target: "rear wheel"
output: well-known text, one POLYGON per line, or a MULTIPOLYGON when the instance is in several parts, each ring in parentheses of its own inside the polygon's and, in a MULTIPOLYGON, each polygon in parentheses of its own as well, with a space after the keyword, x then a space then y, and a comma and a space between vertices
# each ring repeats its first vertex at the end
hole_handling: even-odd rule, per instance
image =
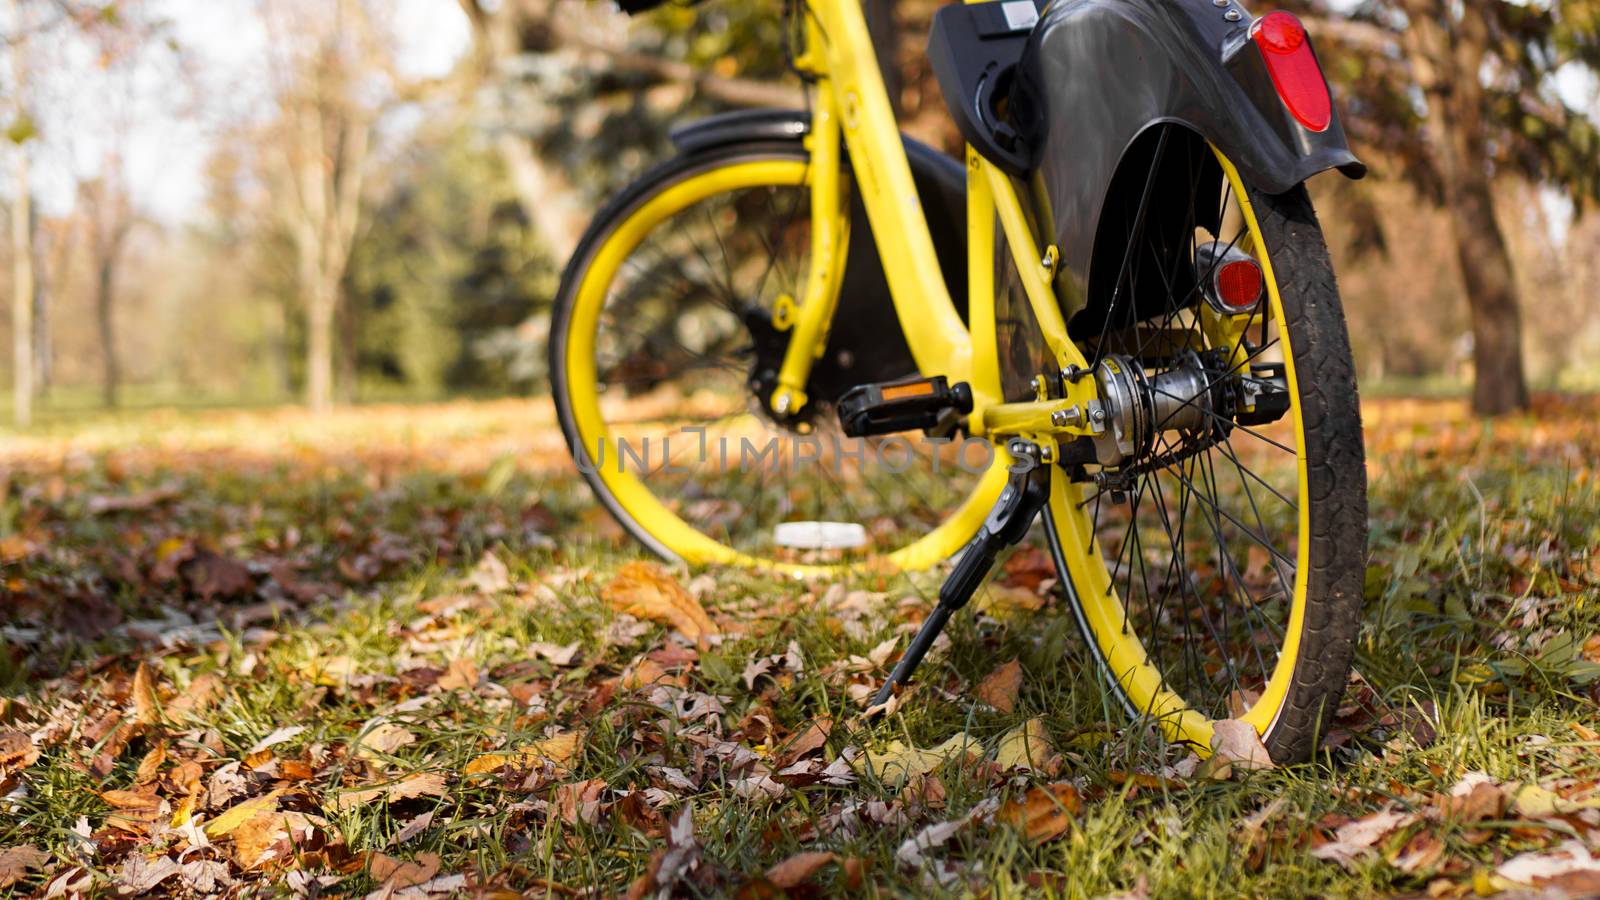
POLYGON ((1358 398, 1338 290, 1319 225, 1303 187, 1277 197, 1249 190, 1229 163, 1203 143, 1173 131, 1156 149, 1151 165, 1184 172, 1189 197, 1178 200, 1147 189, 1131 200, 1110 307, 1080 343, 1105 380, 1144 384, 1144 431, 1128 434, 1130 452, 1113 464, 1085 464, 1076 482, 1056 477, 1045 525, 1076 617, 1110 689, 1132 715, 1156 720, 1168 737, 1209 753, 1217 720, 1239 719, 1253 726, 1277 763, 1304 761, 1314 752, 1348 680, 1359 617, 1366 544, 1366 490, 1358 398), (1265 287, 1241 329, 1221 325, 1199 293, 1219 252, 1243 253, 1258 263, 1265 287), (1189 206, 1178 221, 1151 206, 1176 202, 1189 206))
POLYGON ((788 341, 784 308, 804 295, 810 248, 809 159, 799 145, 756 145, 681 156, 649 173, 596 216, 565 274, 551 325, 551 372, 558 417, 575 460, 598 497, 628 532, 658 554, 699 564, 741 564, 806 572, 869 561, 886 568, 919 569, 953 555, 975 531, 1004 478, 1000 467, 980 469, 985 458, 955 447, 898 437, 860 444, 843 437, 826 396, 810 404, 802 416, 778 417, 765 404, 788 341))

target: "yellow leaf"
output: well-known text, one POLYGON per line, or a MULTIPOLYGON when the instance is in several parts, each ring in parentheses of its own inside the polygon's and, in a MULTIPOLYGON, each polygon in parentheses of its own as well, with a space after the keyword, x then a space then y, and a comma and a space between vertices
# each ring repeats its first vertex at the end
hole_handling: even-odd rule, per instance
POLYGON ((519 749, 482 755, 469 762, 463 771, 464 775, 470 776, 494 771, 511 766, 529 768, 546 761, 563 768, 576 754, 579 749, 582 733, 574 731, 554 736, 519 749))
POLYGON ((899 741, 892 742, 881 752, 866 751, 856 762, 855 766, 872 774, 884 783, 898 787, 914 776, 927 774, 952 757, 975 754, 980 745, 974 738, 964 732, 956 735, 936 747, 927 750, 910 747, 899 741))
POLYGON ((205 825, 204 830, 209 837, 216 838, 226 836, 246 823, 260 813, 276 811, 278 798, 282 789, 276 789, 263 796, 239 803, 205 825))
POLYGON ((1564 815, 1591 808, 1600 808, 1600 797, 1593 797, 1580 800, 1568 799, 1535 784, 1527 784, 1516 790, 1512 806, 1518 815, 1530 818, 1537 818, 1564 815))
POLYGON ((602 591, 602 596, 614 610, 665 624, 698 642, 708 635, 720 634, 720 629, 710 619, 701 605, 678 584, 665 569, 656 563, 634 562, 622 567, 602 591))
POLYGON ((1005 768, 1044 768, 1054 755, 1051 749, 1046 731, 1040 718, 1033 718, 1008 732, 1001 738, 995 757, 996 763, 1005 768))

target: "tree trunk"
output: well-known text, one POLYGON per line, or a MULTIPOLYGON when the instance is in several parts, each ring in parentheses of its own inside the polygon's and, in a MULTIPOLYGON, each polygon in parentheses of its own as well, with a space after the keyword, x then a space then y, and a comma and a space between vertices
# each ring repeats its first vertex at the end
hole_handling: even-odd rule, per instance
POLYGON ((1429 101, 1429 120, 1425 131, 1442 180, 1473 330, 1474 362, 1473 412, 1485 416, 1500 416, 1524 409, 1530 404, 1521 345, 1519 300, 1507 243, 1495 217, 1484 122, 1485 96, 1480 74, 1488 51, 1489 34, 1483 20, 1468 8, 1458 18, 1450 5, 1437 0, 1406 0, 1403 4, 1410 22, 1404 36, 1409 58, 1429 101))
POLYGON ((96 297, 97 323, 102 355, 102 403, 108 409, 118 406, 118 392, 120 384, 120 368, 114 330, 115 249, 110 249, 99 262, 96 297))
POLYGON ((309 299, 307 349, 307 392, 308 404, 314 413, 321 414, 329 412, 332 408, 334 324, 338 287, 336 282, 332 282, 320 271, 314 278, 309 299))
MULTIPOLYGON (((13 331, 13 418, 17 427, 28 427, 32 419, 34 361, 32 352, 34 284, 31 196, 28 150, 25 141, 13 146, 15 192, 11 210, 13 265, 12 327, 13 331)), ((14 75, 15 111, 19 120, 26 115, 27 68, 25 58, 25 28, 21 27, 20 0, 12 0, 11 12, 17 35, 11 47, 14 75)))
POLYGON ((1529 394, 1524 372, 1521 322, 1517 289, 1506 241, 1495 219, 1490 183, 1486 175, 1469 174, 1451 186, 1450 209, 1458 259, 1470 309, 1473 334, 1474 379, 1472 407, 1478 415, 1493 416, 1509 414, 1529 407, 1529 394))

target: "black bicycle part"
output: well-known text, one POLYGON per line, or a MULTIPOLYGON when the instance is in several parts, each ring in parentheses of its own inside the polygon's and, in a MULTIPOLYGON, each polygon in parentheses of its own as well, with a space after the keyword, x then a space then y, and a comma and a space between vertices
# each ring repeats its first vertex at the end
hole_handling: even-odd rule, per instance
POLYGON ((951 433, 960 417, 971 413, 975 405, 971 389, 966 382, 950 385, 944 376, 907 380, 883 384, 865 384, 852 389, 838 401, 838 415, 845 436, 856 438, 918 430, 944 435, 951 433))
POLYGON ((1051 465, 1042 462, 1038 448, 1024 441, 1013 441, 1010 448, 1014 460, 1007 483, 985 522, 963 552, 955 567, 940 588, 938 602, 873 700, 869 709, 880 708, 892 698, 895 686, 908 681, 954 613, 967 605, 992 570, 1001 552, 1021 542, 1034 521, 1049 502, 1051 465))

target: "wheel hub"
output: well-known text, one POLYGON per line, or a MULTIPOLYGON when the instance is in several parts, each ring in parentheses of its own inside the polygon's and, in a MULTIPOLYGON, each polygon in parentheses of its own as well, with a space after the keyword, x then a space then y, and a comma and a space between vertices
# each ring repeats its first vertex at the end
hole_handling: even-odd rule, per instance
POLYGON ((1186 454, 1213 445, 1226 438, 1232 424, 1233 382, 1220 365, 1213 365, 1209 355, 1190 351, 1171 361, 1171 366, 1148 366, 1127 355, 1107 355, 1095 369, 1102 405, 1090 413, 1093 420, 1104 429, 1093 439, 1097 460, 1102 467, 1128 467, 1175 453, 1186 454), (1157 453, 1158 439, 1170 432, 1178 432, 1175 439, 1162 441, 1162 453, 1157 453))

